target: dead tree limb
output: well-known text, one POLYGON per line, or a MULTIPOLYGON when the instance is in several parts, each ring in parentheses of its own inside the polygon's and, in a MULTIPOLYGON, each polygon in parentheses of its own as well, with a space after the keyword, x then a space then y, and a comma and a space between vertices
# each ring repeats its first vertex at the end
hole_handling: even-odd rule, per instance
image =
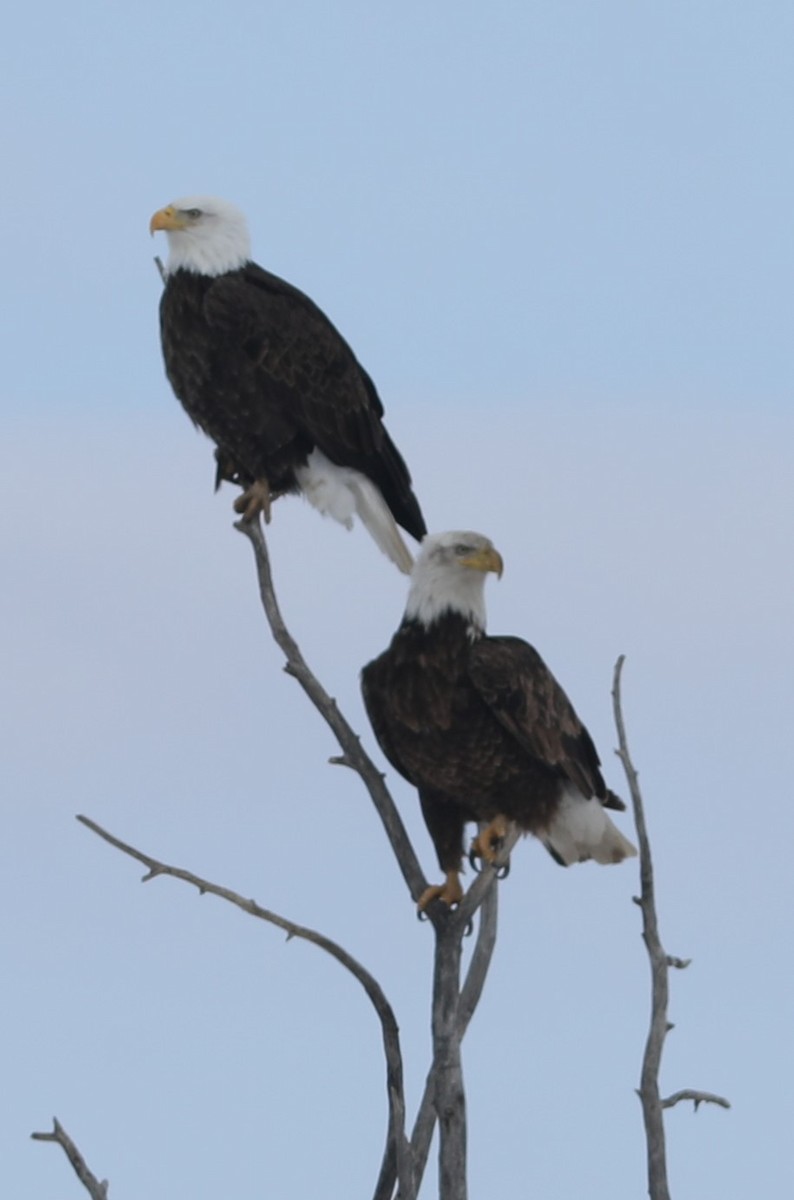
MULTIPOLYGON (((494 870, 484 876, 486 884, 478 912, 477 935, 458 1002, 458 1040, 462 1041, 480 998, 495 947, 498 909, 498 891, 494 870)), ((410 1139, 414 1178, 420 1182, 424 1175, 436 1122, 436 1083, 435 1064, 430 1065, 410 1139)), ((394 1171, 389 1178, 390 1186, 383 1194, 386 1200, 390 1200, 397 1179, 394 1171)), ((407 1200, 399 1190, 396 1200, 407 1200)))
POLYGON ((384 777, 363 749, 359 738, 341 713, 335 701, 325 690, 309 669, 297 644, 286 627, 275 595, 268 551, 261 524, 258 520, 237 522, 234 527, 247 537, 253 548, 258 578, 261 602, 274 639, 286 658, 285 670, 296 679, 336 737, 342 750, 342 756, 331 759, 334 763, 348 766, 358 774, 364 783, 381 820, 412 898, 416 903, 428 885, 400 816, 384 782, 384 777))
POLYGON ((363 988, 380 1021, 387 1067, 386 1084, 389 1118, 386 1145, 393 1148, 398 1177, 408 1196, 413 1197, 410 1178, 405 1173, 407 1158, 405 1152, 403 1070, 398 1026, 393 1010, 378 982, 356 959, 335 942, 314 930, 298 925, 227 888, 215 884, 186 870, 162 863, 119 839, 90 819, 81 815, 76 818, 89 829, 111 845, 144 865, 148 869, 142 883, 161 876, 170 876, 196 887, 200 893, 218 896, 249 914, 283 930, 289 939, 300 938, 322 949, 350 972, 363 988))
POLYGON ((463 1078, 459 1029, 460 975, 462 952, 462 931, 453 912, 445 914, 443 921, 435 923, 436 949, 434 960, 432 1015, 433 1062, 432 1071, 435 1115, 439 1128, 438 1192, 440 1200, 467 1200, 467 1168, 466 1149, 467 1133, 465 1092, 463 1078))
MULTIPOLYGON (((519 831, 513 827, 508 834, 494 867, 486 866, 469 888, 457 910, 448 914, 442 905, 434 906, 428 913, 435 923, 436 937, 434 983, 434 1012, 456 1012, 453 1040, 434 1041, 434 1054, 410 1138, 416 1178, 423 1179, 439 1109, 451 1115, 441 1130, 441 1141, 447 1143, 442 1158, 449 1163, 454 1161, 465 1186, 466 1170, 465 1143, 465 1101, 462 1072, 438 1069, 440 1063, 448 1063, 453 1046, 459 1063, 461 1044, 482 993, 496 943, 498 904, 497 875, 506 864, 519 836, 519 831), (459 988, 459 962, 452 946, 456 938, 459 946, 475 915, 479 914, 477 936, 463 985, 459 988), (456 1121, 462 1128, 456 1130, 456 1121)), ((456 1192, 447 1172, 440 1174, 440 1198, 465 1196, 465 1191, 456 1192), (447 1194, 443 1187, 453 1188, 447 1194)), ((405 1200, 399 1192, 397 1200, 405 1200)))
POLYGON ((641 895, 635 899, 642 912, 643 936, 651 966, 651 1011, 650 1026, 642 1062, 639 1094, 643 1113, 647 1152, 648 1192, 651 1200, 670 1200, 667 1172, 663 1109, 672 1106, 681 1099, 701 1099, 694 1105, 707 1099, 729 1109, 728 1101, 710 1094, 688 1091, 677 1093, 666 1101, 661 1100, 659 1088, 659 1074, 665 1038, 671 1027, 668 1019, 669 971, 671 967, 682 968, 688 966, 690 961, 669 956, 664 951, 659 933, 651 852, 638 776, 630 755, 621 707, 621 677, 625 656, 621 655, 615 665, 612 691, 614 715, 619 746, 616 752, 622 763, 629 787, 639 845, 641 895))
POLYGON ((33 1140, 55 1142, 62 1147, 78 1178, 88 1191, 93 1200, 107 1200, 109 1184, 107 1180, 99 1181, 89 1169, 82 1155, 75 1144, 62 1127, 57 1119, 53 1117, 53 1132, 35 1132, 30 1135, 33 1140))

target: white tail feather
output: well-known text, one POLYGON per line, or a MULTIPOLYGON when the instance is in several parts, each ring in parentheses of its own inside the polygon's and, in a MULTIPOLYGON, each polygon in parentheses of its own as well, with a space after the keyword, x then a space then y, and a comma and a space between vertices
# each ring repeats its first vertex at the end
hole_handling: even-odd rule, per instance
POLYGON ((413 568, 414 560, 401 536, 393 517, 380 492, 368 478, 351 470, 349 485, 355 496, 357 514, 382 552, 387 555, 404 574, 410 574, 413 568))
POLYGON ((323 514, 330 516, 348 528, 352 528, 354 513, 358 516, 382 552, 405 574, 410 574, 413 566, 413 558, 402 538, 392 515, 377 487, 364 475, 354 469, 335 465, 320 450, 314 449, 305 466, 296 469, 295 475, 302 493, 311 505, 323 514))
POLYGON ((575 789, 569 788, 564 794, 557 811, 542 839, 547 848, 558 861, 567 866, 592 859, 601 864, 617 863, 637 854, 636 848, 620 831, 597 799, 587 799, 575 789))

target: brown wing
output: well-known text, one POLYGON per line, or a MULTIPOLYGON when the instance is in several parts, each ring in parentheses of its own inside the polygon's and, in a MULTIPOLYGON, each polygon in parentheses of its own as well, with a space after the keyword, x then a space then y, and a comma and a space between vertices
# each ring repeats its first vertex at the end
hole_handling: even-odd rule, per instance
POLYGON ((419 540, 427 530, 411 486, 410 472, 382 423, 383 407, 374 384, 338 331, 313 301, 292 285, 252 263, 242 270, 218 277, 207 291, 203 310, 209 325, 223 333, 230 346, 242 348, 264 402, 281 406, 291 422, 334 463, 362 471, 378 486, 397 521, 419 540))
POLYGON ((590 735, 579 719, 567 697, 535 649, 518 637, 485 637, 471 647, 469 674, 472 683, 495 717, 526 751, 547 765, 558 769, 588 798, 610 799, 599 768, 600 762, 590 735))

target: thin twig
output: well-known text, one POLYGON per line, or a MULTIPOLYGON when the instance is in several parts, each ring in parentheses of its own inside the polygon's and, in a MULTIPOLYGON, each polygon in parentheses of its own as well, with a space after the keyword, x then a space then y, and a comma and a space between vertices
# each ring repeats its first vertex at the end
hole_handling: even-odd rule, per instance
POLYGON ((694 1105, 694 1111, 697 1112, 699 1106, 703 1103, 714 1104, 729 1110, 732 1106, 728 1100, 716 1094, 690 1089, 683 1089, 660 1101, 663 1109, 671 1108, 683 1101, 692 1101, 694 1105))
POLYGON ((164 285, 167 281, 168 275, 167 271, 162 261, 159 256, 155 256, 154 261, 159 273, 161 281, 164 285))
POLYGON ((30 1135, 33 1140, 55 1142, 61 1146, 66 1154, 78 1178, 86 1188, 93 1200, 107 1200, 109 1184, 107 1180, 99 1181, 89 1169, 82 1155, 75 1144, 60 1124, 57 1118, 53 1118, 53 1132, 35 1132, 30 1135))
MULTIPOLYGON (((690 960, 668 956, 661 945, 656 908, 653 867, 649 840, 638 776, 630 756, 621 705, 621 677, 625 656, 621 655, 615 665, 612 690, 614 715, 619 745, 617 754, 621 761, 628 781, 639 845, 641 896, 635 899, 642 912, 643 936, 651 965, 651 1013, 650 1026, 643 1057, 639 1095, 642 1107, 647 1150, 648 1187, 651 1200, 669 1200, 663 1109, 682 1099, 706 1098, 707 1093, 680 1092, 666 1102, 661 1099, 659 1089, 659 1074, 664 1041, 672 1026, 668 1020, 669 972, 671 967, 682 969, 689 965, 690 960)), ((728 1102, 719 1098, 714 1101, 728 1107, 728 1102)))
POLYGON ((363 781, 379 815, 412 898, 416 903, 428 885, 400 816, 384 781, 384 777, 363 749, 359 738, 341 713, 335 701, 325 690, 309 669, 298 646, 285 625, 275 595, 267 546, 259 519, 252 521, 238 521, 235 526, 251 543, 255 557, 262 605, 274 639, 286 658, 286 669, 298 682, 336 737, 343 753, 331 761, 352 768, 363 781))
MULTIPOLYGON (((378 982, 358 961, 334 941, 313 930, 290 921, 229 889, 217 885, 186 870, 162 863, 119 839, 87 817, 80 815, 77 819, 109 844, 143 864, 148 870, 142 881, 146 882, 159 876, 170 876, 196 887, 200 893, 218 896, 253 916, 284 930, 290 939, 294 937, 307 941, 322 949, 348 970, 361 985, 373 1006, 380 1021, 387 1067, 386 1082, 389 1116, 388 1144, 401 1148, 405 1140, 404 1125, 403 1070, 398 1025, 392 1008, 378 982)), ((397 1169, 401 1164, 401 1155, 397 1153, 397 1169)), ((409 1180, 405 1178, 400 1180, 407 1188, 409 1180)))

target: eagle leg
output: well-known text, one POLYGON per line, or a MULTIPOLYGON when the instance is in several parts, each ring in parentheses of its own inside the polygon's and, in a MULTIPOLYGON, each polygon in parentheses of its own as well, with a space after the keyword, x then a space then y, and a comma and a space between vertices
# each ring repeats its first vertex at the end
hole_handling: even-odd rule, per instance
POLYGON ((267 525, 271 522, 271 500, 275 496, 271 492, 268 480, 261 476, 251 484, 234 502, 234 510, 241 515, 245 521, 249 522, 255 520, 261 512, 267 525))
MULTIPOLYGON (((509 823, 507 818, 499 814, 488 826, 481 830, 471 843, 469 854, 469 860, 472 866, 477 869, 477 858, 495 867, 501 846, 508 830, 509 823)), ((499 868, 499 877, 504 878, 509 870, 509 865, 499 868)))
POLYGON ((460 882, 459 872, 456 868, 446 872, 446 879, 443 884, 430 886, 422 893, 417 906, 420 915, 434 899, 440 899, 451 908, 459 904, 463 897, 464 892, 460 882))

